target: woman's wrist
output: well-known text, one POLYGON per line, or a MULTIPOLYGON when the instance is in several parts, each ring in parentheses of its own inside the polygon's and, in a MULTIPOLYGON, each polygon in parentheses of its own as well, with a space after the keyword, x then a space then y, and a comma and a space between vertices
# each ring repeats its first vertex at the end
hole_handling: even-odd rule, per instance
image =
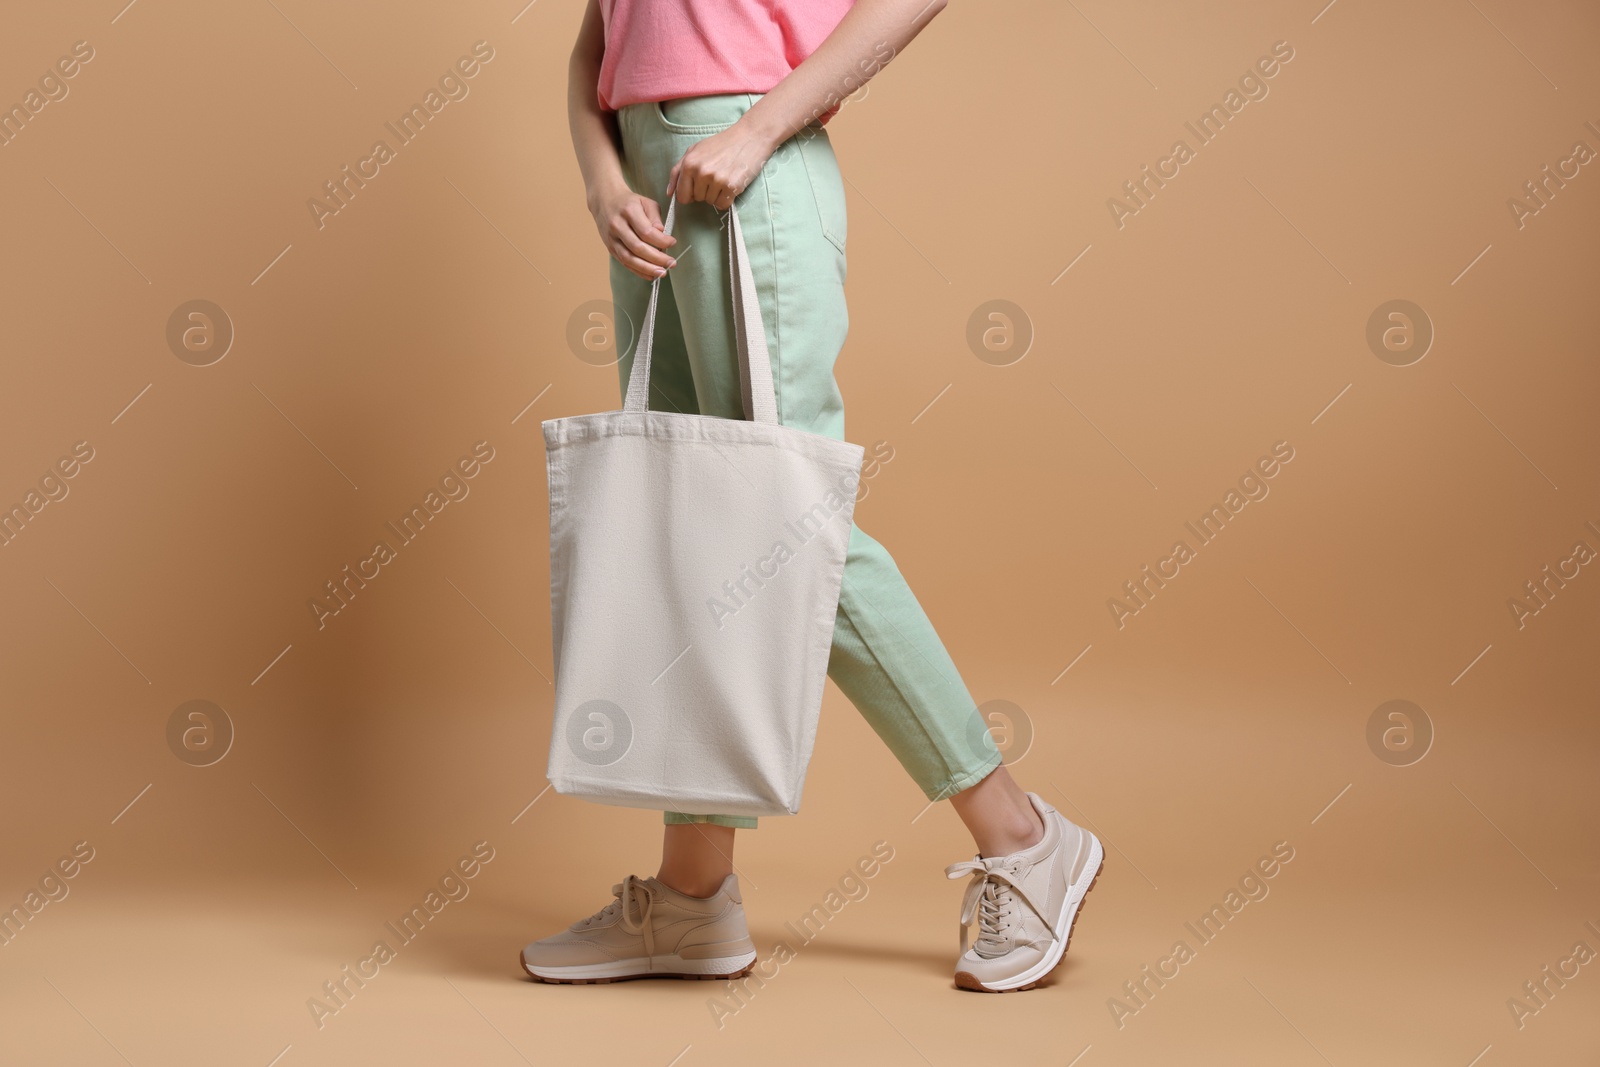
POLYGON ((586 202, 591 215, 598 216, 606 206, 620 196, 631 192, 620 170, 620 168, 596 177, 590 184, 586 192, 586 202))
POLYGON ((793 131, 785 129, 783 125, 776 117, 773 108, 763 107, 764 99, 750 108, 738 121, 746 127, 748 133, 762 150, 764 158, 773 155, 793 131))

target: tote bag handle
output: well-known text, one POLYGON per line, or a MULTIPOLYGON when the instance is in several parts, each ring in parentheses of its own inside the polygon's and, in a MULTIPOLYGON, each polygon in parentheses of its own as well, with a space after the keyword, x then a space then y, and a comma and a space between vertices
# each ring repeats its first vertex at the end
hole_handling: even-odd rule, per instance
MULTIPOLYGON (((759 423, 778 424, 776 401, 766 337, 757 293, 736 205, 729 208, 727 234, 734 325, 744 409, 747 419, 759 423)), ((648 391, 658 302, 662 277, 652 280, 650 297, 635 353, 623 409, 627 412, 641 413, 648 410, 648 391)), ((674 196, 669 202, 663 229, 670 235, 674 225, 677 201, 674 196)))

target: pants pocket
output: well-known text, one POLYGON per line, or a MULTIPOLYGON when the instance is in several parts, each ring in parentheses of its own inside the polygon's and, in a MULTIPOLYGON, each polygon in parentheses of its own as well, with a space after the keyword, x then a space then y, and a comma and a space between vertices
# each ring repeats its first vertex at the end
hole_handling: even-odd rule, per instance
POLYGON ((811 187, 823 236, 843 255, 846 251, 847 233, 847 216, 843 180, 831 143, 825 131, 818 127, 808 126, 795 136, 794 143, 802 161, 811 187))
POLYGON ((671 133, 704 136, 728 129, 747 111, 757 97, 746 93, 716 94, 659 101, 651 105, 661 126, 671 133))

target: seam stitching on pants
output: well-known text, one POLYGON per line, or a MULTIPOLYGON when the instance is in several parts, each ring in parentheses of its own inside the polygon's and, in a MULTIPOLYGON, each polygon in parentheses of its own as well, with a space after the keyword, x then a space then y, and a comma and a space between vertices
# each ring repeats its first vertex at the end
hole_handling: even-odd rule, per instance
MULTIPOLYGON (((777 282, 779 252, 773 186, 764 164, 759 175, 768 206, 766 214, 774 278, 772 283, 774 319, 769 346, 769 359, 770 371, 774 386, 775 408, 779 425, 787 424, 784 418, 785 392, 783 385, 782 318, 782 287, 777 282)), ((747 94, 748 103, 753 106, 755 98, 747 94)))
POLYGON ((935 802, 944 800, 977 784, 986 778, 1004 763, 1003 755, 997 753, 980 768, 960 777, 948 778, 939 792, 929 799, 935 802))
POLYGON ((917 711, 913 702, 909 700, 896 679, 879 658, 856 623, 854 614, 846 607, 842 589, 838 611, 845 616, 853 631, 860 637, 862 646, 872 658, 882 676, 888 680, 894 691, 912 713, 911 717, 921 731, 943 766, 945 780, 949 780, 953 772, 942 746, 936 742, 933 735, 917 711))

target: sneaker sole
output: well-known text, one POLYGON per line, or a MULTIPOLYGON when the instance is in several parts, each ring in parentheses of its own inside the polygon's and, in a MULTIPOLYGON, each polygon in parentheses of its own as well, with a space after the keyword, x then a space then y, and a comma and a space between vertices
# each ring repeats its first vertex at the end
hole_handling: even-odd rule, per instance
POLYGON ((553 984, 599 984, 645 978, 672 978, 698 980, 728 980, 744 976, 752 972, 757 953, 752 951, 738 956, 704 959, 684 959, 675 955, 617 961, 611 963, 547 968, 536 970, 523 960, 521 965, 528 975, 537 981, 553 984))
POLYGON ((1088 886, 1064 910, 1061 922, 1065 924, 1065 937, 1058 928, 1055 944, 1050 955, 1021 975, 998 984, 986 984, 969 972, 957 971, 954 976, 956 987, 967 990, 992 993, 1019 992, 1035 988, 1059 966, 1069 946, 1076 920, 1089 893, 1097 883, 1104 866, 1104 852, 1098 837, 1092 834, 1090 859, 1074 888, 1093 870, 1088 886))

